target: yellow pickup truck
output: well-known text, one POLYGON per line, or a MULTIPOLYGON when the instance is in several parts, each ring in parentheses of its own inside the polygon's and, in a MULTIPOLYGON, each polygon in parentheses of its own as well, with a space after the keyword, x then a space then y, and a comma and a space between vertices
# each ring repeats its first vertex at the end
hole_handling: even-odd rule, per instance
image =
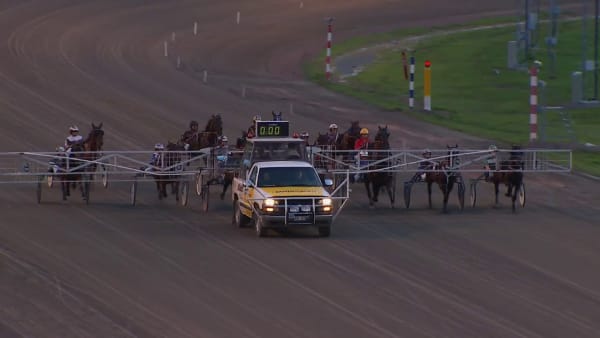
POLYGON ((306 226, 316 226, 320 236, 326 237, 330 236, 334 205, 331 197, 325 187, 334 183, 328 179, 322 182, 316 170, 310 163, 303 161, 264 161, 255 163, 250 169, 246 178, 238 177, 234 179, 233 188, 233 221, 237 226, 242 227, 253 222, 258 236, 264 236, 268 228, 276 228, 286 230, 293 227, 306 226))

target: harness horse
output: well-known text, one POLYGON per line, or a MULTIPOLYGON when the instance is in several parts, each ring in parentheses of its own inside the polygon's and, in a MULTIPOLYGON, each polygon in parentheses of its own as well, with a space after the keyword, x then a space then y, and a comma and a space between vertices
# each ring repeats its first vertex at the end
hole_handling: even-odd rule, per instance
POLYGON ((457 185, 459 204, 461 211, 464 207, 464 194, 465 188, 464 181, 460 172, 457 170, 460 164, 458 145, 453 146, 447 146, 448 151, 447 158, 439 163, 434 165, 433 171, 427 172, 425 176, 425 182, 427 185, 429 208, 432 208, 432 202, 431 198, 432 190, 432 184, 437 183, 443 194, 443 212, 446 213, 449 196, 455 184, 457 185))
POLYGON ((379 191, 383 188, 387 191, 390 200, 391 208, 394 208, 395 198, 395 193, 396 177, 395 172, 389 172, 384 169, 391 167, 391 161, 386 159, 390 157, 391 153, 384 150, 390 150, 389 138, 390 134, 387 127, 382 127, 378 126, 378 130, 373 143, 369 145, 368 149, 373 150, 368 153, 368 161, 373 164, 368 166, 369 172, 365 175, 364 182, 368 197, 370 207, 373 207, 378 200, 379 191))
POLYGON ((97 126, 92 123, 92 129, 85 140, 80 143, 73 144, 69 152, 58 165, 66 173, 58 176, 61 184, 62 192, 62 199, 66 200, 70 193, 71 188, 75 188, 79 185, 83 199, 89 204, 89 196, 90 184, 93 174, 97 168, 96 160, 98 156, 97 152, 102 151, 104 131, 102 129, 102 122, 97 126))
POLYGON ((154 174, 159 200, 168 197, 166 186, 171 184, 171 191, 175 196, 177 201, 179 201, 179 188, 181 175, 177 172, 182 170, 178 164, 182 161, 182 152, 185 149, 180 145, 169 142, 166 147, 165 151, 160 154, 157 162, 160 169, 159 172, 162 174, 154 174))
MULTIPOLYGON (((516 213, 516 203, 518 199, 520 205, 524 208, 525 202, 525 185, 523 181, 523 172, 524 166, 523 157, 523 153, 520 146, 516 145, 512 147, 508 160, 500 161, 499 171, 494 170, 487 181, 494 184, 495 199, 494 206, 498 206, 499 202, 498 196, 499 194, 499 185, 504 184, 507 188, 505 195, 511 199, 512 211, 516 213)), ((483 180, 484 174, 476 179, 471 181, 471 206, 474 207, 476 202, 476 185, 478 181, 483 180)))

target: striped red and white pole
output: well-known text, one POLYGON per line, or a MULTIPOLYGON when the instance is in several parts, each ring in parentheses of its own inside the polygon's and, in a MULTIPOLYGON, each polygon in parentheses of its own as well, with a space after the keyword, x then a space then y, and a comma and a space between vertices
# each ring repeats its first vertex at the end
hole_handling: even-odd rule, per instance
POLYGON ((538 65, 534 64, 530 69, 530 138, 529 136, 530 141, 537 141, 537 127, 538 95, 538 65))
POLYGON ((332 33, 332 28, 333 18, 329 18, 327 19, 328 23, 327 44, 326 55, 326 65, 325 69, 326 73, 326 79, 329 80, 331 76, 331 55, 332 33))

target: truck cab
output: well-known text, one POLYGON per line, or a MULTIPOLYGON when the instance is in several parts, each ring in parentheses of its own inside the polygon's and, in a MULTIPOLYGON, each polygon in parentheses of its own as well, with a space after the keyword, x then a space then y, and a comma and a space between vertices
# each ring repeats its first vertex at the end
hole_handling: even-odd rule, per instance
MULTIPOLYGON (((233 221, 237 226, 242 227, 253 221, 258 235, 264 236, 268 228, 288 229, 292 227, 307 226, 317 226, 320 236, 329 236, 334 213, 332 199, 325 187, 334 184, 330 179, 322 182, 316 170, 308 160, 305 143, 302 139, 291 138, 287 135, 279 133, 270 137, 260 133, 261 124, 257 123, 257 137, 247 140, 239 175, 235 177, 232 185, 233 221)), ((288 121, 258 121, 265 122, 270 126, 277 126, 288 121)))

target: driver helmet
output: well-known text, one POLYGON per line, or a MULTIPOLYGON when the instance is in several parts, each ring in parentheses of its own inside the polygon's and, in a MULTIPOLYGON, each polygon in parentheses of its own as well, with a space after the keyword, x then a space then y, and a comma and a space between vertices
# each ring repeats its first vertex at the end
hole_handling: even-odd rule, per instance
POLYGON ((222 136, 221 138, 221 142, 225 143, 229 141, 228 140, 227 136, 222 136))
POLYGON ((193 126, 197 126, 196 127, 198 126, 198 122, 194 120, 192 120, 189 125, 190 126, 190 130, 193 126))
POLYGON ((496 145, 493 144, 489 146, 488 149, 488 150, 493 151, 497 151, 498 149, 496 145))
POLYGON ((337 124, 333 123, 329 125, 329 128, 330 130, 335 129, 337 130, 338 128, 337 124))
POLYGON ((69 130, 71 132, 79 132, 79 128, 75 125, 74 125, 70 127, 69 130))
POLYGON ((424 149, 422 153, 423 156, 426 157, 430 157, 432 153, 430 149, 424 149))
POLYGON ((154 147, 155 150, 164 150, 164 145, 161 143, 156 143, 154 147))
POLYGON ((309 133, 305 131, 300 134, 300 138, 307 138, 309 137, 309 133))
POLYGON ((360 131, 360 135, 368 135, 369 133, 368 129, 366 128, 362 128, 360 131))

